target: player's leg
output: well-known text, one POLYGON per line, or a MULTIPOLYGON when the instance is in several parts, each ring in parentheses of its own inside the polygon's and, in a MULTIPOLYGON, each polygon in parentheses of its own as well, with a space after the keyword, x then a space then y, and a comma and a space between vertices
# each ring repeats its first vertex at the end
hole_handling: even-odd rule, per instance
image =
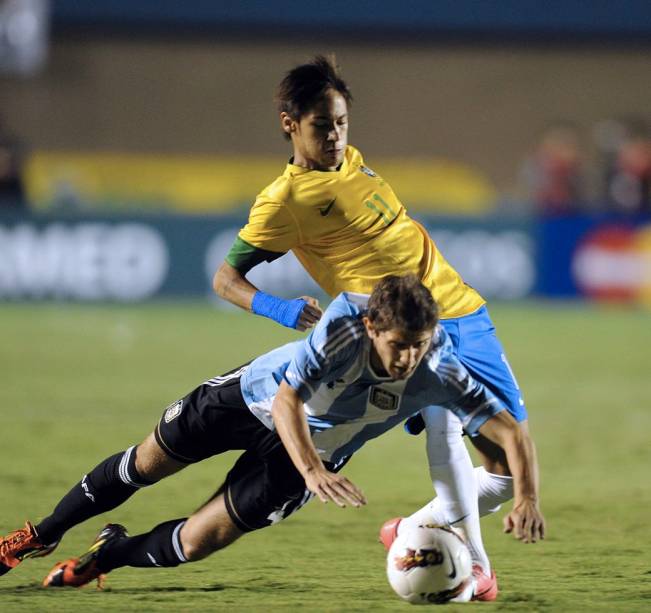
POLYGON ((65 532, 74 526, 90 518, 115 508, 123 503, 137 491, 181 469, 186 465, 166 455, 151 434, 139 445, 113 455, 101 462, 65 494, 49 516, 35 526, 28 522, 25 527, 0 540, 0 574, 4 574, 28 557, 39 557, 52 552, 65 532))
POLYGON ((36 526, 36 531, 42 540, 49 542, 60 539, 65 532, 74 526, 90 518, 113 509, 122 504, 141 488, 151 485, 165 477, 179 471, 187 465, 169 456, 161 449, 152 432, 140 445, 131 447, 104 460, 82 478, 61 500, 52 513, 36 526))
POLYGON ((477 485, 472 462, 462 436, 462 426, 458 418, 450 411, 437 407, 430 407, 422 412, 427 428, 427 450, 430 474, 437 496, 434 501, 401 522, 398 531, 406 529, 410 526, 425 523, 430 523, 455 526, 463 530, 473 561, 490 573, 490 563, 482 542, 477 501, 477 485))
MULTIPOLYGON (((171 567, 201 558, 233 541, 246 531, 239 528, 230 511, 226 511, 225 495, 233 496, 229 489, 241 473, 245 476, 250 472, 260 471, 263 464, 257 452, 246 452, 238 461, 227 477, 223 492, 215 496, 189 518, 179 518, 161 523, 146 533, 130 537, 122 526, 110 524, 102 530, 88 551, 79 557, 57 564, 44 581, 44 585, 51 587, 80 586, 106 573, 123 566, 146 567, 171 567)), ((221 378, 219 383, 210 382, 199 387, 183 401, 181 409, 172 413, 166 412, 156 429, 154 441, 163 454, 175 459, 196 462, 227 450, 251 447, 263 450, 265 439, 278 436, 266 428, 248 409, 242 398, 238 377, 234 378, 221 378)), ((154 472, 164 464, 163 456, 149 462, 148 470, 154 472)), ((251 497, 257 485, 253 480, 251 488, 243 487, 244 495, 251 497)))
MULTIPOLYGON (((520 424, 527 442, 530 446, 535 458, 535 448, 528 429, 527 412, 521 391, 486 308, 482 307, 477 312, 465 317, 443 322, 452 340, 457 356, 475 379, 483 384, 494 393, 505 407, 520 424)), ((503 449, 479 435, 470 439, 481 458, 482 466, 476 469, 480 514, 484 514, 498 510, 501 504, 512 498, 512 480, 503 449)))
POLYGON ((111 571, 124 566, 143 567, 171 567, 205 558, 212 553, 224 548, 247 532, 270 526, 300 508, 312 496, 306 491, 304 481, 293 465, 276 433, 269 430, 249 413, 250 426, 248 434, 252 446, 238 460, 227 476, 222 490, 191 516, 162 523, 146 533, 132 537, 127 536, 120 526, 106 526, 107 537, 103 542, 100 537, 86 554, 55 566, 43 583, 47 586, 80 586, 111 571))

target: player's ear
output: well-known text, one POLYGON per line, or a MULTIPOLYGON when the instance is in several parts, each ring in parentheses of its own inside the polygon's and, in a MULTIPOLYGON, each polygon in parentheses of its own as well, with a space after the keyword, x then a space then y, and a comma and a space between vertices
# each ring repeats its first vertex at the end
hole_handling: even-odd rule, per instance
POLYGON ((377 334, 372 322, 371 321, 367 316, 363 316, 362 320, 366 329, 367 333, 370 338, 374 338, 377 334))
POLYGON ((286 134, 290 136, 296 129, 296 123, 287 112, 281 112, 280 116, 281 128, 286 134))

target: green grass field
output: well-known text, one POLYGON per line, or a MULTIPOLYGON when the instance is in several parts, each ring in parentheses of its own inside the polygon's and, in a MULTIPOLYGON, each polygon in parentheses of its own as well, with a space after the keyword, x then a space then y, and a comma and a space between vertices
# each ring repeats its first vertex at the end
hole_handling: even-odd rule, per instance
MULTIPOLYGON (((482 521, 484 537, 500 582, 501 594, 497 602, 447 606, 446 611, 476 608, 505 611, 650 611, 651 599, 651 314, 642 311, 534 304, 494 306, 491 312, 527 399, 532 432, 538 444, 542 478, 542 507, 548 521, 548 538, 540 544, 524 545, 501 533, 501 512, 482 521)), ((113 307, 6 305, 0 307, 0 376, 2 396, 0 451, 0 534, 47 515, 60 496, 98 461, 143 439, 152 429, 165 406, 207 378, 227 370, 297 334, 254 316, 216 311, 204 304, 163 304, 144 307, 113 307)), ((1 611, 299 611, 407 611, 412 606, 398 601, 385 580, 383 550, 376 540, 378 526, 389 517, 411 513, 431 497, 422 437, 409 437, 399 428, 365 447, 350 464, 346 473, 365 490, 370 503, 362 509, 342 509, 314 502, 282 524, 248 536, 205 561, 173 569, 120 569, 109 575, 107 589, 44 591, 39 583, 56 560, 81 553, 107 519, 125 524, 134 535, 162 521, 188 515, 215 490, 235 456, 228 454, 202 463, 134 496, 126 505, 71 530, 52 557, 28 561, 0 579, 1 611)))

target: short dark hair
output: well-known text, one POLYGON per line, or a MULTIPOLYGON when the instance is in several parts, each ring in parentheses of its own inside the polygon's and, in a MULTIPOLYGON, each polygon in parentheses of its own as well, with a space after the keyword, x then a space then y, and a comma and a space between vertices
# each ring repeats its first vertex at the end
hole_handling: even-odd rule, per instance
POLYGON ((293 119, 297 121, 313 107, 325 94, 327 90, 332 89, 340 93, 349 105, 353 102, 352 95, 347 85, 340 75, 334 56, 327 58, 322 55, 317 55, 308 63, 297 66, 288 72, 277 88, 276 99, 279 112, 285 112, 293 119))
POLYGON ((413 273, 405 276, 399 276, 391 275, 383 278, 375 287, 369 299, 367 315, 375 330, 380 332, 392 329, 399 329, 414 332, 434 328, 438 322, 439 316, 438 307, 431 293, 413 273))

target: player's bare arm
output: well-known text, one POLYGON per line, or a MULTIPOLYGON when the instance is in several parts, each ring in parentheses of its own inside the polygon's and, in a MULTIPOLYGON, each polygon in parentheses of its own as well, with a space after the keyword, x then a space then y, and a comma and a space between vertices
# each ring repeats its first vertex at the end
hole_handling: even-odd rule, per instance
POLYGON ((534 446, 527 443, 527 438, 522 429, 508 412, 502 411, 485 422, 480 428, 480 433, 504 449, 514 481, 514 501, 512 510, 504 519, 504 526, 505 532, 512 532, 516 538, 526 543, 534 542, 545 537, 545 521, 539 508, 538 480, 534 446))
MULTIPOLYGON (((223 262, 213 277, 213 288, 217 295, 223 299, 247 311, 252 311, 255 297, 260 290, 249 282, 243 274, 227 262, 223 262)), ((294 328, 302 332, 311 328, 321 319, 322 311, 316 298, 309 296, 300 296, 305 302, 294 328)))
POLYGON ((213 288, 217 295, 223 299, 245 310, 250 311, 253 297, 258 290, 255 286, 248 281, 239 271, 227 262, 224 261, 213 277, 213 288))
POLYGON ((322 502, 332 501, 340 507, 345 507, 347 503, 357 507, 366 504, 366 498, 358 487, 342 475, 333 473, 326 469, 311 439, 309 429, 303 408, 303 403, 297 392, 293 388, 283 381, 280 385, 272 406, 272 417, 277 431, 292 461, 305 480, 306 486, 310 491, 317 495, 322 502))

